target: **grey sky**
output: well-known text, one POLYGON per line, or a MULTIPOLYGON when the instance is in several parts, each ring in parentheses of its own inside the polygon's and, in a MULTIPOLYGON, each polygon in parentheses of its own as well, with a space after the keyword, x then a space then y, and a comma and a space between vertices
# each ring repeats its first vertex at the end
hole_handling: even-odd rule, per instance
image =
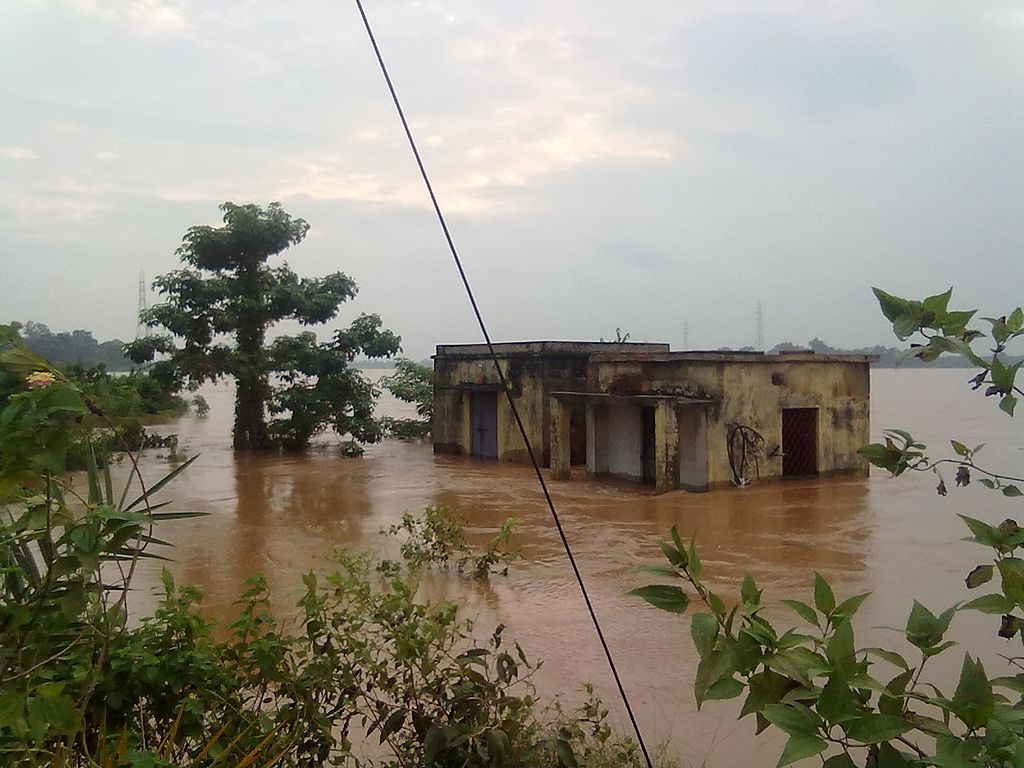
MULTIPOLYGON (((850 347, 890 339, 868 290, 871 284, 914 296, 956 286, 956 305, 1002 312, 1020 302, 1024 230, 1024 2, 671 1, 365 2, 495 339, 608 337, 620 327, 634 338, 682 343, 685 322, 694 348, 753 344, 755 302, 764 304, 766 343, 815 336, 850 347)), ((362 289, 338 320, 377 311, 417 358, 438 342, 475 341, 478 334, 352 3, 209 0, 8 0, 0 7, 0 319, 36 319, 58 330, 86 327, 102 338, 134 335, 137 281, 177 267, 174 251, 188 225, 218 222, 217 203, 278 201, 313 225, 308 240, 285 256, 299 274, 349 273, 362 289)))

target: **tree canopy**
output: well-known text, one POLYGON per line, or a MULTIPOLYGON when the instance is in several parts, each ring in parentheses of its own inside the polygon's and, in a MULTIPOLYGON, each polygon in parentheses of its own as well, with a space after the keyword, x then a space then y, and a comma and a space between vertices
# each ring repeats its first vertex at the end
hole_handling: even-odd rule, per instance
POLYGON ((270 259, 303 240, 310 227, 304 219, 291 217, 278 202, 262 207, 225 202, 222 206, 224 226, 194 226, 187 231, 177 253, 185 267, 156 278, 153 286, 166 300, 145 311, 141 319, 151 328, 161 327, 169 333, 145 336, 125 348, 135 362, 153 361, 160 353, 168 356, 155 366, 193 386, 226 376, 234 377, 237 388, 233 440, 235 449, 303 448, 316 433, 329 427, 359 443, 379 440, 382 430, 371 414, 375 388, 351 363, 357 356, 390 357, 400 350, 400 338, 382 327, 380 316, 361 314, 347 329, 336 331, 329 342, 320 342, 311 330, 265 343, 268 331, 278 322, 292 319, 307 327, 325 323, 337 316, 341 304, 357 295, 357 286, 351 278, 339 271, 321 278, 299 278, 286 263, 271 266, 270 259))

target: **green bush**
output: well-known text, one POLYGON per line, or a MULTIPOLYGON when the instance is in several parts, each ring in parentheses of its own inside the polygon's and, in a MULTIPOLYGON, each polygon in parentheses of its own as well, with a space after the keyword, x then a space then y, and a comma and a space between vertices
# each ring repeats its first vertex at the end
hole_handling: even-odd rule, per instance
MULTIPOLYGON (((249 579, 226 637, 200 612, 200 591, 177 585, 167 570, 163 572, 164 595, 153 614, 129 621, 126 602, 138 562, 164 543, 153 535, 156 525, 194 514, 168 512, 154 497, 192 462, 187 462, 133 499, 114 492, 110 475, 88 450, 85 488, 78 488, 66 475, 69 438, 89 412, 82 390, 17 346, 0 354, 0 368, 34 387, 12 393, 0 416, 0 691, 0 764, 33 766, 264 766, 375 765, 385 768, 640 766, 633 742, 615 737, 606 722, 607 712, 592 696, 577 712, 540 708, 529 680, 535 668, 500 626, 482 643, 453 603, 427 604, 416 599, 418 576, 444 548, 462 559, 461 524, 435 508, 425 528, 409 518, 410 566, 375 567, 366 555, 340 552, 331 573, 305 575, 296 619, 281 624, 271 609, 265 578, 249 579), (382 747, 380 760, 357 758, 353 745, 372 739, 382 747), (420 546, 431 558, 417 558, 420 546)), ((482 555, 466 561, 478 572, 502 560, 508 525, 482 555)))
MULTIPOLYGON (((782 600, 803 622, 800 627, 780 629, 765 616, 762 592, 749 575, 741 583, 738 601, 731 607, 704 582, 702 564, 692 541, 685 544, 673 527, 670 541, 660 544, 669 565, 647 566, 642 570, 689 585, 651 584, 632 593, 663 610, 683 614, 694 601, 702 610, 692 616, 690 629, 700 660, 695 683, 696 703, 745 696, 740 717, 755 716, 758 733, 771 726, 789 737, 777 764, 781 766, 820 755, 825 768, 1017 767, 1024 766, 1024 655, 1009 649, 996 661, 1008 663, 1016 674, 990 677, 981 658, 966 651, 955 691, 943 691, 923 673, 930 659, 956 646, 945 637, 959 610, 972 610, 1000 617, 995 631, 1009 642, 1024 643, 1024 530, 1012 519, 995 525, 961 514, 972 541, 990 550, 992 562, 982 563, 965 576, 968 591, 1000 579, 988 594, 935 612, 915 600, 902 634, 918 656, 909 659, 891 649, 857 646, 853 621, 867 594, 838 599, 825 579, 816 573, 812 601, 782 600)), ((1021 364, 1004 362, 1007 344, 1024 334, 1024 312, 1019 308, 1002 317, 986 318, 988 333, 967 328, 976 312, 948 310, 951 291, 916 302, 875 290, 882 309, 901 341, 918 334, 924 342, 913 345, 909 353, 929 363, 945 353, 963 356, 979 369, 972 383, 1011 417, 1021 390, 1014 381, 1021 364), (979 354, 971 345, 986 336, 991 345, 989 354, 979 354)), ((908 471, 936 472, 939 495, 948 493, 942 470, 953 469, 955 486, 967 486, 975 476, 981 484, 1008 497, 1020 497, 1024 479, 989 470, 976 462, 981 446, 970 448, 960 441, 950 441, 955 456, 932 461, 925 446, 904 430, 889 430, 884 442, 863 447, 862 456, 896 476, 908 471)))

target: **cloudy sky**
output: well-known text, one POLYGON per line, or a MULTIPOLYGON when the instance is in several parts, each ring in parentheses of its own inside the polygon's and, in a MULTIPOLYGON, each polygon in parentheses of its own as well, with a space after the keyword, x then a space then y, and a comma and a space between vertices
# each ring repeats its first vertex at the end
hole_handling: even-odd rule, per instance
MULTIPOLYGON (((919 296, 956 285, 956 304, 999 313, 1021 302, 1024 246, 1024 2, 860 2, 605 0, 364 0, 495 339, 613 337, 617 326, 637 340, 664 340, 697 348, 754 344, 756 302, 763 304, 765 341, 823 339, 848 346, 890 341, 868 287, 919 296)), ((378 311, 416 358, 440 342, 478 340, 477 330, 352 2, 235 0, 4 0, 0 6, 0 319, 35 319, 57 330, 88 328, 101 338, 134 336, 139 271, 150 278, 176 267, 175 249, 190 224, 217 223, 219 202, 280 202, 313 225, 309 238, 284 257, 301 275, 346 271, 362 289, 338 320, 378 311)))

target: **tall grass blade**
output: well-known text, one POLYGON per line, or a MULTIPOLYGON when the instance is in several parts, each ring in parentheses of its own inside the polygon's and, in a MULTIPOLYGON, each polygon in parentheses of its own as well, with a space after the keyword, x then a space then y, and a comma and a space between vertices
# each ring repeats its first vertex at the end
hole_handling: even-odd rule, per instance
POLYGON ((194 462, 200 456, 197 454, 173 470, 151 486, 146 493, 143 493, 124 509, 124 511, 130 511, 148 498, 154 495, 170 482, 194 462))

